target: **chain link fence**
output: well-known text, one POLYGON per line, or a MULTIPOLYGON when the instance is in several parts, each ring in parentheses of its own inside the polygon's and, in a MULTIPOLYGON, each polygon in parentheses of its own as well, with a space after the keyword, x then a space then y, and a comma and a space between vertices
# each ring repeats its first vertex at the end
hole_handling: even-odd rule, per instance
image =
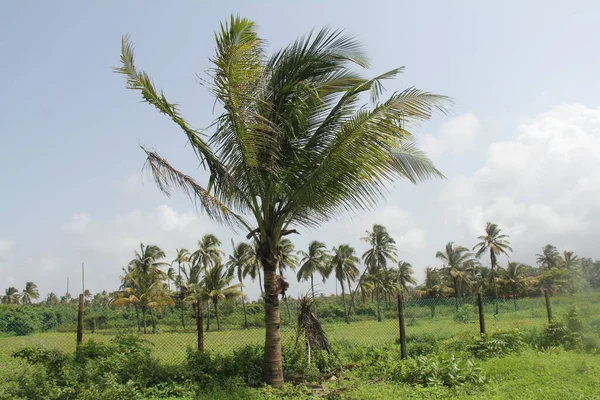
MULTIPOLYGON (((179 304, 161 309, 137 309, 133 306, 112 307, 87 300, 83 320, 83 341, 108 342, 118 335, 129 334, 140 335, 151 343, 156 355, 162 362, 175 364, 185 361, 187 349, 196 349, 198 341, 196 310, 191 305, 179 304)), ((44 305, 0 305, 0 372, 15 368, 18 362, 10 355, 15 351, 26 346, 40 346, 74 353, 77 347, 78 305, 76 301, 68 304, 44 305)), ((343 299, 339 296, 322 296, 315 299, 312 310, 322 324, 331 342, 340 345, 365 346, 396 345, 400 343, 399 304, 395 297, 383 298, 378 302, 371 299, 343 299)), ((451 346, 453 342, 476 337, 480 331, 480 326, 477 297, 451 298, 420 298, 408 296, 404 299, 404 320, 408 353, 411 354, 411 346, 422 346, 428 337, 444 346, 451 346)), ((259 301, 242 303, 238 300, 202 304, 202 325, 205 351, 227 353, 248 345, 263 345, 265 336, 263 303, 259 301)), ((545 327, 548 319, 545 301, 543 296, 534 298, 504 299, 483 298, 482 303, 487 333, 499 329, 519 329, 527 335, 534 335, 545 327)), ((600 331, 600 291, 570 295, 552 296, 551 301, 555 321, 562 318, 571 309, 576 307, 582 319, 600 331)), ((295 341, 300 300, 288 298, 280 302, 282 340, 283 344, 295 341)))

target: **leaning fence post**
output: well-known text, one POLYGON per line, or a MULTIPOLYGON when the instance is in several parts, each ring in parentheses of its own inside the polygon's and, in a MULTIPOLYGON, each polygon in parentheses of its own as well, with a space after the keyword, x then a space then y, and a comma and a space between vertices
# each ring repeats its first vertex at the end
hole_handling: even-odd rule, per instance
POLYGON ((486 333, 485 322, 484 310, 483 306, 483 302, 481 293, 478 293, 478 302, 479 316, 480 334, 483 335, 486 333))
POLYGON ((397 295, 398 303, 398 315, 400 335, 401 355, 401 359, 406 359, 407 357, 406 334, 405 330, 404 311, 404 299, 403 292, 397 295))
POLYGON ((549 292, 548 289, 545 289, 544 292, 546 308, 548 321, 550 324, 552 321, 552 310, 549 296, 549 292))

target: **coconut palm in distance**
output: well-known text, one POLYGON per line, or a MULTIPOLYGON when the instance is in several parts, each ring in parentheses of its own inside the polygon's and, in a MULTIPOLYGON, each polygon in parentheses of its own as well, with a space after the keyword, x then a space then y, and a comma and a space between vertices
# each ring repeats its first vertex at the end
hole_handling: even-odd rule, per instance
POLYGON ((39 296, 39 291, 37 286, 34 282, 28 281, 25 286, 20 295, 20 299, 22 304, 26 305, 27 304, 31 304, 33 299, 38 299, 40 295, 39 296))
POLYGON ((13 287, 7 287, 9 288, 5 289, 5 294, 2 298, 2 304, 18 304, 19 302, 19 293, 17 288, 13 287))
POLYGON ((350 291, 350 283, 358 278, 359 272, 357 265, 360 261, 358 257, 355 254, 354 248, 347 244, 343 244, 333 248, 329 268, 333 274, 336 280, 340 283, 344 310, 345 322, 349 324, 349 318, 345 296, 345 285, 347 284, 350 291))
POLYGON ((443 285, 441 271, 428 267, 425 271, 425 279, 423 284, 417 288, 418 289, 414 292, 424 298, 429 299, 429 303, 431 312, 431 318, 435 318, 436 304, 436 300, 452 290, 443 285))
POLYGON ((409 291, 408 290, 407 284, 416 285, 416 281, 413 274, 414 274, 412 266, 410 263, 403 261, 399 261, 398 264, 397 276, 401 289, 405 291, 409 291))
POLYGON ((302 258, 300 262, 301 264, 297 274, 298 281, 310 279, 312 299, 315 297, 314 284, 314 275, 318 273, 324 278, 327 276, 328 252, 325 243, 316 240, 310 242, 308 248, 308 252, 298 251, 302 258))
POLYGON ((452 241, 446 244, 444 251, 438 251, 435 256, 445 264, 441 271, 445 272, 451 280, 453 284, 456 310, 458 310, 458 300, 464 293, 464 289, 472 287, 472 279, 475 267, 477 263, 473 255, 468 248, 461 246, 456 246, 452 241))
POLYGON ((570 251, 565 251, 564 250, 563 255, 561 262, 562 266, 568 270, 572 270, 580 267, 580 259, 574 252, 570 251))
POLYGON ((501 233, 501 230, 496 223, 487 222, 484 235, 478 237, 479 243, 476 244, 473 249, 477 258, 481 258, 488 250, 490 254, 491 280, 493 286, 495 301, 495 314, 497 315, 499 311, 498 306, 498 298, 496 281, 495 276, 495 270, 497 266, 497 257, 502 254, 508 255, 508 252, 512 252, 512 248, 510 247, 509 236, 501 233))
POLYGON ((185 267, 185 264, 190 262, 191 253, 187 249, 184 248, 176 250, 177 255, 171 264, 176 262, 178 266, 177 285, 179 291, 178 295, 180 306, 182 328, 185 330, 184 308, 183 301, 185 294, 183 291, 182 280, 182 263, 185 267))
POLYGON ((536 260, 538 264, 542 270, 549 270, 552 268, 557 267, 560 263, 561 259, 560 254, 555 246, 548 244, 542 249, 542 254, 536 254, 536 260))
POLYGON ((217 324, 217 330, 221 330, 218 308, 219 302, 227 299, 244 296, 240 289, 241 284, 236 284, 230 285, 231 281, 233 277, 225 270, 221 264, 217 264, 206 271, 201 287, 206 300, 211 301, 213 305, 217 324))
POLYGON ((59 304, 59 299, 57 295, 53 292, 51 292, 47 294, 45 301, 47 305, 54 305, 59 304))
MULTIPOLYGON (((251 245, 247 243, 241 242, 236 245, 232 240, 233 253, 229 257, 227 264, 228 270, 228 274, 231 276, 236 276, 239 282, 240 291, 243 295, 243 280, 248 275, 248 271, 252 268, 252 264, 254 260, 253 249, 251 245)), ((241 296, 244 316, 244 326, 247 330, 248 325, 244 295, 241 296)))
POLYGON ((115 71, 125 76, 128 89, 139 91, 143 99, 174 122, 185 134, 199 162, 208 173, 200 176, 206 184, 179 171, 155 151, 143 147, 147 157, 146 164, 151 171, 159 188, 168 196, 174 187, 193 197, 207 214, 215 220, 243 229, 258 242, 257 257, 264 271, 265 310, 265 362, 263 372, 265 381, 276 387, 283 387, 283 375, 281 356, 280 311, 276 279, 280 240, 300 227, 315 227, 343 212, 372 209, 384 195, 387 185, 398 179, 407 179, 414 183, 442 175, 416 146, 409 129, 417 122, 429 119, 433 111, 444 111, 447 98, 412 88, 397 92, 382 101, 383 81, 394 78, 403 68, 397 68, 371 79, 363 78, 357 68, 367 68, 368 64, 361 45, 355 38, 338 30, 324 29, 307 35, 269 56, 253 22, 233 15, 216 33, 216 49, 207 84, 222 112, 210 126, 211 132, 194 129, 182 116, 177 105, 168 101, 163 92, 156 89, 148 74, 136 68, 132 47, 127 37, 122 38, 121 65, 115 71), (369 105, 361 104, 365 93, 371 93, 369 105))
POLYGON ((516 294, 517 288, 523 284, 525 279, 524 275, 523 265, 517 262, 509 262, 506 269, 502 270, 502 274, 501 281, 504 285, 510 288, 513 300, 514 306, 514 310, 517 311, 518 307, 517 308, 516 294))
POLYGON ((375 277, 379 272, 387 269, 387 261, 396 262, 397 250, 395 241, 388 232, 386 228, 382 225, 374 224, 372 230, 366 232, 367 236, 360 239, 370 244, 370 248, 363 254, 363 263, 366 265, 361 280, 366 272, 373 275, 371 280, 375 287, 375 293, 377 304, 377 313, 378 321, 381 322, 381 313, 380 309, 381 295, 381 291, 377 283, 381 281, 380 277, 375 277))
POLYGON ((156 328, 153 311, 155 309, 161 310, 163 305, 172 305, 173 303, 168 290, 165 286, 166 273, 159 268, 170 265, 162 261, 166 256, 163 250, 155 245, 145 245, 140 242, 140 251, 135 251, 135 256, 129 263, 122 277, 122 285, 123 291, 120 297, 113 301, 112 305, 116 306, 130 304, 140 308, 142 312, 142 325, 144 333, 147 333, 147 326, 146 315, 149 310, 154 332, 156 328))

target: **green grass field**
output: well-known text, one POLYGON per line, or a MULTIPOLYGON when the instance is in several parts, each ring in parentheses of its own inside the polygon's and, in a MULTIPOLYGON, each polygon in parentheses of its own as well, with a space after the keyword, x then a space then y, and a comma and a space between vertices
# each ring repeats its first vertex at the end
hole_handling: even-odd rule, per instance
MULTIPOLYGON (((421 307, 411 306, 406 308, 407 335, 414 337, 427 334, 433 334, 440 338, 465 337, 478 335, 479 329, 476 308, 472 307, 469 323, 454 321, 454 307, 451 302, 446 304, 436 308, 436 316, 432 320, 429 307, 421 307)), ((350 324, 335 322, 324 324, 331 340, 336 341, 346 341, 366 345, 378 345, 394 342, 398 337, 398 322, 394 319, 385 319, 381 323, 373 320, 363 321, 354 321, 350 324)), ((493 304, 486 305, 486 324, 489 332, 499 328, 542 329, 547 319, 542 299, 524 299, 518 302, 519 311, 515 311, 512 302, 503 303, 499 316, 493 316, 493 304)), ((60 349, 70 353, 75 351, 75 333, 68 333, 49 332, 26 336, 0 337, 0 374, 15 367, 20 362, 10 357, 13 351, 26 346, 41 346, 60 349)), ((160 332, 142 336, 154 344, 155 353, 164 363, 176 363, 184 361, 187 347, 196 347, 196 334, 192 332, 160 332)), ((264 329, 260 328, 205 332, 205 348, 215 352, 228 352, 250 344, 262 344, 264 340, 264 329)), ((581 310, 586 320, 600 320, 600 293, 584 293, 575 297, 558 297, 552 300, 555 318, 561 318, 568 308, 576 303, 581 310)), ((114 336, 114 332, 92 334, 86 331, 83 340, 108 341, 114 336)), ((282 327, 283 340, 293 340, 295 333, 293 328, 282 327)))

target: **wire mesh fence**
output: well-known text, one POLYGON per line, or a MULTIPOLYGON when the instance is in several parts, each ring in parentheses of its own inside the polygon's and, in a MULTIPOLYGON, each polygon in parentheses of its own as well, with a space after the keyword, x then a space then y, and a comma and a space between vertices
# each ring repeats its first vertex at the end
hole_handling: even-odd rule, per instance
MULTIPOLYGON (((179 304, 161 309, 140 309, 130 305, 119 308, 87 301, 83 321, 83 343, 92 341, 107 343, 119 335, 139 335, 151 343, 154 353, 164 363, 179 363, 185 360, 188 349, 196 350, 198 343, 197 309, 187 304, 179 304)), ((73 354, 77 346, 77 329, 78 303, 73 302, 68 304, 44 305, 2 305, 0 309, 0 372, 14 368, 17 362, 11 355, 15 351, 26 346, 39 346, 59 349, 73 354)), ((331 342, 342 345, 363 346, 395 345, 400 343, 399 304, 394 297, 380 299, 380 301, 343 299, 339 296, 321 296, 315 300, 312 309, 324 328, 331 342)), ((453 341, 476 337, 481 330, 477 297, 449 298, 420 298, 408 296, 404 299, 404 321, 408 351, 411 355, 411 346, 422 346, 423 338, 432 338, 443 345, 450 345, 453 341)), ((202 305, 202 335, 205 350, 218 353, 228 353, 249 345, 262 345, 265 339, 264 318, 264 307, 262 302, 225 301, 220 303, 206 303, 202 305)), ((548 320, 544 296, 530 298, 510 299, 482 298, 482 305, 487 331, 515 328, 532 335, 544 328, 548 320)), ((558 320, 573 307, 577 307, 582 318, 596 329, 600 328, 600 291, 574 295, 553 296, 551 300, 554 318, 558 320)), ((294 343, 301 300, 288 298, 280 302, 282 343, 294 343)))

